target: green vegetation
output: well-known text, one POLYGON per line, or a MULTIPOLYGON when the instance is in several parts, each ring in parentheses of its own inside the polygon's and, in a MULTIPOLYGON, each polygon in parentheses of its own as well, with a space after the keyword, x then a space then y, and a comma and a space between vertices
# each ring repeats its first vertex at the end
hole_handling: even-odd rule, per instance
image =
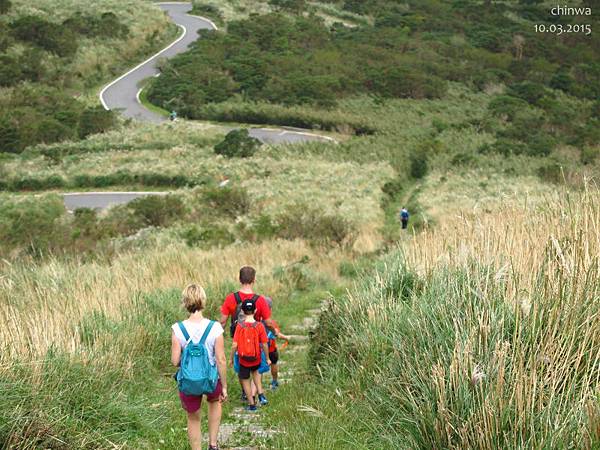
MULTIPOLYGON (((248 262, 259 268, 258 290, 276 298, 275 317, 287 333, 304 334, 312 313, 328 299, 306 348, 299 339, 282 355, 284 384, 253 423, 278 432, 266 437, 237 432, 226 444, 278 448, 480 448, 598 448, 598 357, 598 193, 587 180, 600 175, 598 35, 534 33, 533 23, 576 23, 577 17, 552 18, 545 3, 435 0, 194 1, 194 13, 214 19, 222 31, 205 33, 189 52, 163 64, 163 76, 149 80, 140 97, 156 102, 157 111, 175 110, 184 117, 236 123, 230 127, 184 120, 157 125, 117 120, 96 105, 100 85, 175 33, 153 4, 136 0, 104 0, 87 5, 74 0, 0 1, 0 21, 0 191, 0 332, 0 446, 24 448, 181 448, 186 434, 168 363, 168 326, 182 316, 177 293, 192 280, 205 285, 209 296, 208 314, 215 318, 220 300, 234 288, 237 269, 248 262), (56 189, 166 190, 169 194, 148 196, 104 211, 80 209, 68 214, 56 189), (325 130, 338 141, 261 147, 247 135, 248 122, 325 130), (412 213, 407 232, 399 229, 398 212, 403 205, 412 213), (34 25, 49 38, 26 31, 34 25)), ((234 382, 223 422, 235 427, 238 386, 234 382)))
POLYGON ((214 149, 215 154, 225 156, 229 158, 235 157, 244 158, 250 157, 254 155, 261 145, 261 142, 257 139, 250 136, 247 129, 241 129, 237 130, 233 130, 228 133, 223 141, 215 146, 214 149))
POLYGON ((67 5, 53 0, 43 0, 32 6, 27 2, 5 3, 2 7, 7 14, 0 18, 0 140, 0 152, 21 153, 25 148, 38 143, 51 143, 84 138, 90 134, 102 132, 116 125, 114 115, 101 109, 82 98, 82 93, 95 96, 97 87, 134 60, 154 51, 171 36, 171 30, 160 12, 147 3, 136 0, 114 3, 120 7, 109 11, 112 2, 106 0, 91 7, 83 2, 71 2, 67 5), (137 5, 135 14, 126 8, 137 5))
POLYGON ((599 298, 598 267, 592 256, 598 249, 587 247, 599 221, 597 190, 543 205, 550 211, 569 210, 569 215, 562 218, 542 213, 531 216, 537 207, 505 208, 472 228, 446 223, 436 232, 426 233, 383 258, 374 270, 358 275, 359 284, 347 294, 330 301, 312 337, 308 370, 300 382, 288 390, 289 401, 280 403, 268 418, 282 428, 272 445, 277 448, 449 448, 512 448, 571 447, 596 448, 600 443, 597 368, 599 329, 594 316, 599 298), (528 231, 530 239, 527 244, 514 240, 528 231), (501 218, 509 216, 511 228, 504 227, 501 218))

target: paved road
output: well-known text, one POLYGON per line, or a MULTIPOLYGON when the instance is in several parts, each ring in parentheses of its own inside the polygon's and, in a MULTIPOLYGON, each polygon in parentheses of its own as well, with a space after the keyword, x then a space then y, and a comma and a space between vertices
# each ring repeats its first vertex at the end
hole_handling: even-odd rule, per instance
MULTIPOLYGON (((100 93, 100 100, 106 109, 117 110, 126 117, 158 124, 167 121, 165 117, 149 110, 142 105, 139 100, 140 82, 150 77, 159 76, 158 62, 164 58, 169 58, 186 51, 189 47, 198 37, 198 31, 204 29, 216 29, 215 25, 209 20, 187 14, 192 8, 190 3, 166 2, 157 4, 183 31, 177 40, 157 54, 132 69, 106 86, 100 93)), ((97 209, 102 209, 113 205, 126 203, 141 196, 155 194, 150 192, 97 192, 93 193, 77 193, 63 194, 66 208, 71 211, 77 208, 87 207, 97 209)), ((333 141, 333 139, 301 130, 262 128, 250 128, 249 134, 265 143, 271 144, 294 143, 312 141, 333 141)), ((165 193, 155 193, 161 196, 165 193)))
MULTIPOLYGON (((142 80, 159 75, 158 62, 164 58, 169 58, 186 51, 197 38, 199 29, 216 29, 215 25, 209 20, 187 14, 192 8, 191 3, 166 2, 157 4, 183 31, 181 36, 168 47, 123 75, 105 87, 99 95, 104 108, 118 110, 126 117, 156 123, 166 122, 168 119, 161 115, 146 109, 140 102, 138 96, 140 90, 139 85, 142 80)), ((333 139, 304 131, 264 128, 253 128, 249 130, 251 136, 255 137, 263 142, 271 144, 286 143, 294 143, 310 141, 325 141, 333 139)))
POLYGON ((168 192, 87 192, 85 193, 71 193, 63 194, 65 206, 68 211, 73 211, 78 208, 82 208, 103 209, 115 205, 127 203, 136 198, 149 195, 166 195, 168 192))

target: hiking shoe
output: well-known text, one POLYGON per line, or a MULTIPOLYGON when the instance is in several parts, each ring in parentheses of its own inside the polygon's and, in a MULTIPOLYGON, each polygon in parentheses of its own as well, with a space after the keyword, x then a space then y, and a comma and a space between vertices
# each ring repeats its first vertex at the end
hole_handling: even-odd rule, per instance
POLYGON ((214 446, 210 445, 208 449, 209 450, 219 450, 218 446, 214 446))
POLYGON ((263 406, 268 404, 268 401, 264 394, 259 394, 258 397, 260 405, 262 405, 263 406))
POLYGON ((272 390, 276 390, 279 386, 279 384, 277 380, 272 380, 271 384, 271 388, 272 390))
POLYGON ((245 408, 246 411, 257 411, 257 406, 255 405, 247 405, 245 408))
POLYGON ((247 401, 247 397, 245 393, 246 392, 242 392, 241 397, 241 401, 245 402, 247 401))

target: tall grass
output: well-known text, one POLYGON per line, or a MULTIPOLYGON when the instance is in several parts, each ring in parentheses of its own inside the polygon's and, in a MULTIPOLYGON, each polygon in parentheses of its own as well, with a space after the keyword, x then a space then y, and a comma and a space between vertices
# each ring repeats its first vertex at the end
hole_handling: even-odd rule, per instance
POLYGON ((559 195, 540 205, 509 206, 495 214, 454 218, 407 241, 399 251, 385 258, 376 272, 364 278, 346 298, 330 304, 330 311, 322 316, 311 350, 315 373, 321 374, 323 390, 339 392, 326 400, 300 396, 307 412, 288 425, 277 443, 282 446, 309 445, 317 429, 330 448, 452 448, 503 449, 532 448, 597 448, 600 444, 600 319, 600 192, 591 188, 584 192, 559 195), (350 410, 342 423, 327 401, 350 410))
POLYGON ((3 261, 0 282, 0 324, 0 341, 3 347, 0 357, 0 366, 5 369, 12 358, 29 359, 45 355, 50 348, 75 353, 82 349, 82 341, 78 337, 78 327, 81 320, 91 313, 103 314, 112 319, 121 320, 127 313, 125 306, 130 305, 137 293, 152 291, 156 289, 179 288, 194 280, 213 289, 210 293, 212 313, 228 290, 236 286, 237 271, 243 264, 252 264, 259 268, 259 289, 268 292, 280 290, 279 282, 273 276, 274 268, 299 260, 307 254, 312 258, 312 265, 317 272, 335 275, 342 252, 332 252, 328 255, 320 255, 301 242, 270 241, 262 244, 237 245, 214 251, 191 250, 177 244, 167 248, 124 254, 112 262, 110 266, 97 262, 85 263, 74 260, 67 261, 53 260, 40 265, 25 261, 21 264, 3 261))

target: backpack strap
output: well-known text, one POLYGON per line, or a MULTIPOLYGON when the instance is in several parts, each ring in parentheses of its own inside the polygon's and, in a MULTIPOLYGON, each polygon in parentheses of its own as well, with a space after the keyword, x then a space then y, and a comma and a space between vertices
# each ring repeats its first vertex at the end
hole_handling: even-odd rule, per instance
POLYGON ((181 321, 177 323, 181 331, 186 342, 189 342, 190 338, 190 336, 182 322, 181 321))
POLYGON ((199 345, 204 345, 205 342, 207 337, 211 330, 215 322, 211 320, 205 330, 199 342, 199 345))
POLYGON ((234 297, 238 306, 240 303, 241 305, 242 301, 239 291, 235 292, 234 293, 234 297))

